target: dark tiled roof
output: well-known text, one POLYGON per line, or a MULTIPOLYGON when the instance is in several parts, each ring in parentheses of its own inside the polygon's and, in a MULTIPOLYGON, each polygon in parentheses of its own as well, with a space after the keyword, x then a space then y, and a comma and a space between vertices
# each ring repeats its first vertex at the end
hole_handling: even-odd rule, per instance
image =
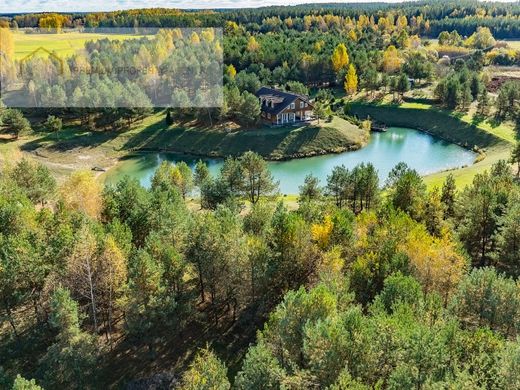
POLYGON ((305 96, 289 92, 282 91, 266 87, 262 87, 255 93, 258 98, 262 97, 274 102, 274 106, 263 104, 261 106, 261 110, 266 113, 273 115, 277 115, 281 112, 297 99, 299 98, 306 102, 310 105, 309 99, 305 96))

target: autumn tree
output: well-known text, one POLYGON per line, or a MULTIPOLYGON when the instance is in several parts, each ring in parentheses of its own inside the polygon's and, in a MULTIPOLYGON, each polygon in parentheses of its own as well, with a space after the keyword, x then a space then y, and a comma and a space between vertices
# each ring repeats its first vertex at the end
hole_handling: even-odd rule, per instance
POLYGON ((235 76, 236 76, 237 72, 233 64, 231 64, 226 67, 226 75, 228 76, 230 80, 234 80, 235 76))
POLYGON ((227 377, 227 369, 225 365, 208 347, 199 351, 195 357, 195 358, 183 375, 180 387, 183 390, 200 390, 204 389, 223 390, 227 390, 231 388, 231 386, 227 377))
POLYGON ((250 36, 248 39, 247 46, 247 51, 252 53, 256 52, 260 49, 260 45, 259 44, 254 36, 250 36))
POLYGON ((432 237, 423 227, 419 226, 412 230, 402 245, 404 253, 408 256, 410 262, 411 272, 421 284, 425 292, 430 292, 435 291, 444 297, 445 303, 463 277, 467 267, 467 262, 463 255, 461 255, 455 243, 451 240, 449 236, 443 236, 439 238, 432 237))
POLYGON ((38 385, 34 379, 30 380, 27 380, 19 375, 18 374, 16 378, 15 379, 12 387, 11 390, 43 390, 43 388, 38 385))
POLYGON ((97 332, 99 323, 98 317, 99 313, 99 308, 100 292, 98 283, 100 280, 100 269, 102 265, 99 256, 99 251, 97 239, 89 226, 85 225, 78 233, 74 247, 67 261, 67 265, 65 277, 66 284, 77 300, 86 303, 95 332, 97 332))
POLYGON ((346 75, 345 78, 344 88, 347 94, 352 95, 356 93, 357 92, 358 84, 358 77, 356 71, 356 70, 353 64, 350 64, 346 75))
POLYGON ((90 217, 94 218, 98 218, 102 209, 102 191, 100 185, 89 171, 76 171, 62 184, 59 190, 61 198, 66 206, 67 207, 73 210, 84 213, 90 217))
POLYGON ((333 70, 337 73, 344 69, 348 66, 350 61, 348 55, 346 46, 342 43, 340 43, 334 50, 331 58, 333 70))
POLYGON ((114 237, 109 234, 105 239, 99 254, 99 265, 96 289, 97 289, 99 297, 98 308, 103 314, 103 319, 106 326, 106 334, 108 339, 111 340, 113 326, 116 316, 116 311, 120 306, 120 302, 124 299, 127 280, 127 260, 124 253, 119 247, 114 237))
POLYGON ((2 70, 0 73, 0 81, 2 85, 2 89, 8 86, 16 80, 16 69, 14 63, 14 38, 12 32, 7 28, 2 26, 0 29, 0 43, 1 51, 3 55, 0 55, 0 69, 2 70))
POLYGON ((385 72, 390 73, 396 73, 400 70, 402 62, 401 57, 400 59, 399 53, 395 46, 391 45, 383 52, 383 68, 385 72))

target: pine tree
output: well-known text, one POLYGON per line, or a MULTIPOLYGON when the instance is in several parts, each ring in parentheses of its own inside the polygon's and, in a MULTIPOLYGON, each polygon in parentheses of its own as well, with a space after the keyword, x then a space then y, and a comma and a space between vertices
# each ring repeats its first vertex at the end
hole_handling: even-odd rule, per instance
POLYGON ((490 109, 490 101, 488 92, 486 88, 484 87, 478 97, 477 113, 480 115, 485 116, 489 115, 490 109))
POLYGON ((173 119, 171 114, 171 110, 167 110, 165 121, 167 126, 171 126, 173 123, 173 119))
POLYGON ((201 160, 200 160, 196 163, 194 171, 194 184, 200 189, 207 180, 210 179, 210 173, 207 164, 205 163, 201 160))
POLYGON ((456 188, 455 180, 453 174, 450 173, 447 177, 443 185, 442 189, 441 200, 445 207, 444 214, 444 219, 454 217, 455 213, 456 188))
POLYGON ((40 362, 40 368, 44 381, 43 385, 47 388, 59 388, 78 389, 91 388, 95 379, 94 370, 97 364, 98 348, 95 337, 81 331, 80 326, 77 303, 70 297, 70 293, 66 289, 58 288, 52 295, 50 324, 59 331, 55 343, 50 347, 40 362))
POLYGON ((517 141, 515 146, 512 151, 510 160, 511 164, 516 164, 517 166, 517 170, 516 174, 517 178, 520 178, 520 141, 517 141))

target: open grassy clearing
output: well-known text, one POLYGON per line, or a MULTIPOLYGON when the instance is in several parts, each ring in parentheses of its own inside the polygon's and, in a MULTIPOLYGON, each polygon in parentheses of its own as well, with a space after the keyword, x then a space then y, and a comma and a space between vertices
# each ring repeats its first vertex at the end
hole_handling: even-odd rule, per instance
POLYGON ((516 50, 520 50, 520 40, 505 40, 505 41, 509 47, 516 50))
POLYGON ((87 41, 94 41, 106 38, 110 40, 122 40, 139 38, 143 35, 123 34, 110 34, 71 32, 56 34, 46 34, 34 33, 26 34, 24 31, 14 32, 14 56, 16 60, 20 60, 41 47, 49 51, 53 51, 60 56, 64 57, 68 57, 82 49, 87 41))

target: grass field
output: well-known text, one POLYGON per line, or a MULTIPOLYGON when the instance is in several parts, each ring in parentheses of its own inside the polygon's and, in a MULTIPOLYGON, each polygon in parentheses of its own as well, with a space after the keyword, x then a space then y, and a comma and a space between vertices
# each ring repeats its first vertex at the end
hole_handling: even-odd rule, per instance
POLYGON ((506 40, 507 43, 509 47, 516 50, 520 50, 520 40, 506 40))
POLYGON ((21 31, 13 33, 14 39, 15 59, 20 60, 42 47, 50 52, 55 51, 60 57, 68 57, 80 50, 84 48, 85 42, 107 38, 111 40, 120 40, 133 39, 142 37, 141 35, 123 34, 102 34, 92 33, 70 32, 58 34, 44 34, 36 33, 28 34, 21 31))

